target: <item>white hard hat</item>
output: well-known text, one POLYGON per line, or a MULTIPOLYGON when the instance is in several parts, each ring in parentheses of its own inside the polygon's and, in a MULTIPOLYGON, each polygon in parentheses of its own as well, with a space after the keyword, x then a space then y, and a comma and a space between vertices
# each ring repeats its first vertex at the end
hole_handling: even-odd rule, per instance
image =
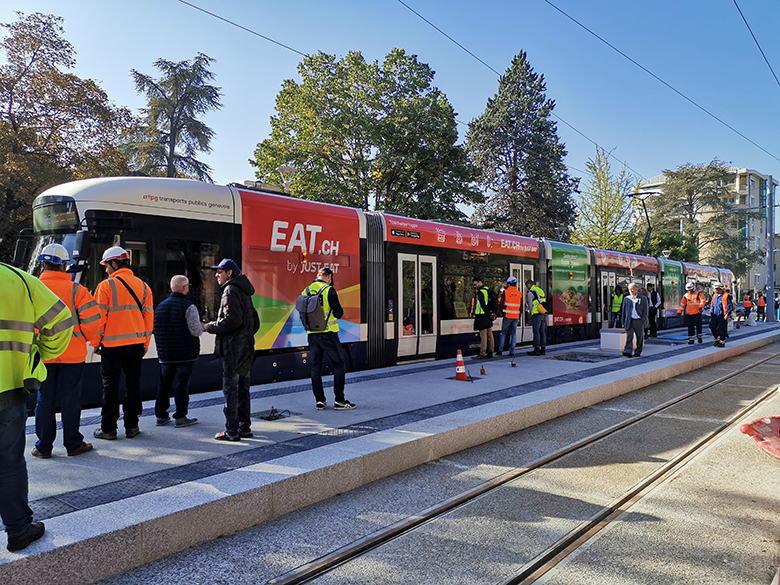
POLYGON ((128 252, 123 248, 119 246, 114 246, 107 249, 103 254, 100 264, 105 265, 107 261, 114 260, 129 260, 130 256, 128 252))
POLYGON ((690 291, 694 290, 695 287, 693 283, 692 282, 688 282, 685 287, 686 289, 686 290, 690 291))
POLYGON ((39 257, 39 261, 44 262, 49 262, 57 264, 64 264, 70 260, 69 254, 66 248, 60 244, 53 243, 46 246, 42 251, 39 257))
POLYGON ((719 288, 724 288, 724 285, 720 282, 714 282, 712 286, 716 289, 719 288))

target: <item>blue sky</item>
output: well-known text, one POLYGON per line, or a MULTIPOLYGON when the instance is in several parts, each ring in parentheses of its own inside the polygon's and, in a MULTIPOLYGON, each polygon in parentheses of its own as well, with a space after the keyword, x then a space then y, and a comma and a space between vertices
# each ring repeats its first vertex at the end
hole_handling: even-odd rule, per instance
MULTIPOLYGON (((699 2, 615 0, 550 0, 560 8, 680 91, 768 151, 775 159, 696 108, 541 0, 463 2, 459 0, 403 0, 410 6, 501 73, 518 51, 525 50, 534 69, 546 77, 548 96, 556 101, 555 113, 646 179, 686 163, 705 163, 716 157, 735 165, 780 177, 780 147, 778 143, 780 90, 741 18, 733 0, 699 2)), ((254 178, 249 162, 257 143, 268 136, 275 100, 284 79, 296 79, 300 55, 216 19, 175 0, 0 0, 0 22, 15 21, 14 11, 52 13, 64 17, 65 35, 77 52, 76 74, 98 80, 113 102, 138 110, 145 102, 136 92, 128 71, 133 68, 157 76, 152 64, 159 57, 174 61, 190 59, 200 51, 216 59, 212 69, 223 92, 223 108, 204 119, 216 131, 212 153, 203 157, 212 167, 217 184, 254 178)), ((189 0, 196 5, 304 53, 320 51, 340 56, 359 49, 366 59, 381 61, 392 48, 401 47, 436 70, 434 84, 445 93, 464 123, 479 115, 498 88, 496 75, 395 0, 289 0, 282 2, 239 0, 189 0)), ((780 3, 767 0, 736 0, 772 66, 780 76, 780 45, 772 25, 780 21, 780 3)), ((572 174, 582 176, 586 161, 596 155, 593 143, 560 121, 557 130, 569 153, 566 160, 572 174)), ((462 142, 467 127, 459 125, 462 142)), ((614 172, 623 165, 613 160, 614 172)))

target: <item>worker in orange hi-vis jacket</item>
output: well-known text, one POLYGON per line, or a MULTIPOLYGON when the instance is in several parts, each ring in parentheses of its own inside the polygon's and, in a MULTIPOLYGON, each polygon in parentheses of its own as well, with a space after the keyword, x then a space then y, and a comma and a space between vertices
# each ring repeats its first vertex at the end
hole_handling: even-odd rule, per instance
POLYGON ((142 362, 149 345, 153 330, 154 313, 152 292, 149 286, 134 275, 130 267, 130 255, 123 247, 115 246, 105 250, 101 263, 105 267, 108 278, 99 283, 94 294, 103 320, 104 328, 97 336, 98 348, 101 358, 101 372, 103 380, 103 396, 101 416, 101 428, 94 431, 94 438, 113 440, 117 439, 117 425, 119 417, 119 394, 120 376, 124 372, 127 395, 123 405, 123 417, 126 438, 133 438, 140 433, 138 421, 142 410, 140 383, 142 362))
POLYGON ((766 299, 762 293, 758 291, 756 302, 756 321, 766 321, 766 299))
POLYGON ((56 431, 55 408, 56 400, 59 395, 64 446, 69 456, 76 456, 92 450, 92 444, 85 442, 80 430, 81 396, 88 340, 96 348, 96 338, 102 327, 101 316, 95 300, 86 287, 72 281, 71 276, 65 270, 70 257, 65 247, 59 244, 50 244, 43 249, 39 257, 44 270, 38 279, 63 301, 72 313, 73 331, 68 347, 59 357, 45 361, 48 373, 38 392, 35 414, 36 435, 38 439, 31 453, 35 457, 46 459, 51 458, 56 431))
POLYGON ((706 304, 706 298, 700 291, 696 291, 693 282, 686 283, 686 292, 683 296, 678 311, 678 315, 685 313, 685 318, 688 327, 689 345, 694 345, 694 330, 698 338, 698 343, 703 343, 702 334, 702 312, 706 304))
POLYGON ((753 307, 752 297, 750 290, 744 294, 743 299, 744 318, 747 320, 753 307))

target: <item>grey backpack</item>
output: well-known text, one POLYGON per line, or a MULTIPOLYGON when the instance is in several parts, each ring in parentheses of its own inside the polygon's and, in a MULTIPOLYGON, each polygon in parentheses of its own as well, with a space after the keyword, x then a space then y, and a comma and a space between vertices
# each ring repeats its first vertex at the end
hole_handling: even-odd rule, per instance
POLYGON ((296 302, 296 309, 298 310, 304 328, 308 331, 320 332, 326 330, 330 312, 326 315, 323 308, 322 294, 330 286, 324 286, 315 294, 311 293, 308 286, 305 290, 298 298, 296 302))

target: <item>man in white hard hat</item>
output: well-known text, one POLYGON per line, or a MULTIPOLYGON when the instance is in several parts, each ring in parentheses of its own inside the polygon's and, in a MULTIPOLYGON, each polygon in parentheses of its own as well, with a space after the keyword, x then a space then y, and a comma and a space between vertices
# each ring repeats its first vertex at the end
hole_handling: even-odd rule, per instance
POLYGON ((102 328, 101 316, 94 298, 85 287, 71 280, 71 276, 64 270, 70 258, 67 250, 61 244, 50 244, 43 249, 39 257, 44 270, 39 280, 59 297, 72 313, 73 331, 68 347, 59 357, 45 361, 48 373, 38 392, 35 414, 36 433, 38 440, 31 453, 35 457, 46 459, 51 458, 54 440, 56 436, 55 406, 57 395, 60 400, 63 443, 69 457, 92 451, 93 445, 85 441, 80 431, 81 396, 88 341, 96 347, 96 336, 102 328))
POLYGON ((713 283, 714 294, 711 303, 711 313, 710 328, 715 339, 714 347, 725 347, 725 340, 727 337, 727 323, 734 308, 732 299, 730 294, 724 290, 724 285, 719 282, 713 283))
POLYGON ((113 440, 117 439, 117 427, 119 416, 119 394, 120 376, 124 373, 127 392, 123 405, 123 418, 126 439, 132 438, 140 434, 138 418, 143 409, 140 391, 141 370, 143 357, 148 349, 153 329, 153 300, 151 288, 134 275, 130 267, 130 254, 123 248, 115 245, 104 252, 101 262, 109 277, 98 284, 95 295, 105 327, 97 336, 101 358, 101 372, 103 380, 103 400, 101 415, 101 428, 94 431, 93 436, 98 439, 113 440))
POLYGON ((687 324, 688 330, 688 345, 694 345, 694 334, 698 335, 698 342, 703 344, 702 331, 702 312, 706 304, 706 299, 701 292, 695 290, 695 286, 693 282, 686 283, 686 292, 683 296, 678 311, 678 315, 685 313, 684 318, 687 324))

